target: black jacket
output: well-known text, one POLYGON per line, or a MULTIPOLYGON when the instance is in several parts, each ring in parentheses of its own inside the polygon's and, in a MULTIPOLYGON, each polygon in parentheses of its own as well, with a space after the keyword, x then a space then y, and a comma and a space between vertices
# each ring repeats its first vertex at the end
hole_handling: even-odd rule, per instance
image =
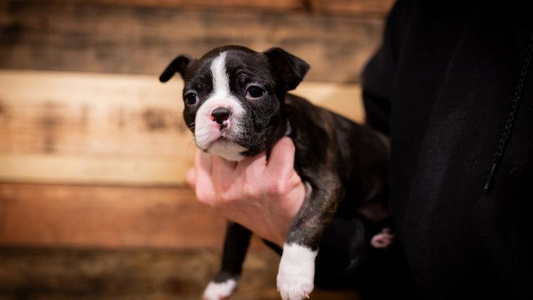
POLYGON ((364 70, 362 84, 368 124, 390 135, 393 179, 392 202, 396 233, 405 253, 420 299, 447 299, 533 299, 533 65, 531 57, 533 52, 533 15, 525 2, 505 1, 492 5, 491 1, 407 1, 399 0, 388 17, 382 46, 364 70))

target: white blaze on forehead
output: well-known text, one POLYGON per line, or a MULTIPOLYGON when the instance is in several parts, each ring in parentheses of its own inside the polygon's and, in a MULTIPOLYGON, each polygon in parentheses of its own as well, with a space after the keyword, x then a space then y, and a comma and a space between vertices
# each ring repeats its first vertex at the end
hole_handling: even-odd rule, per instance
POLYGON ((222 52, 213 60, 210 68, 213 78, 213 92, 211 97, 217 96, 226 96, 230 95, 229 84, 229 80, 226 68, 226 60, 227 52, 222 52))

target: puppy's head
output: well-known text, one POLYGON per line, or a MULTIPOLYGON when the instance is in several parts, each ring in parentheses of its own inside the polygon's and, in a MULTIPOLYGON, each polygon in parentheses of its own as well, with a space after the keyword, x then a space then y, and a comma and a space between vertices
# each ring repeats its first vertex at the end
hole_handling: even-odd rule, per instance
POLYGON ((247 48, 238 46, 227 46, 212 50, 199 59, 194 59, 186 55, 180 55, 171 62, 160 76, 160 82, 166 82, 176 73, 180 73, 184 81, 183 97, 184 103, 184 120, 194 134, 196 146, 206 152, 219 155, 229 160, 237 161, 246 156, 252 156, 268 148, 285 133, 287 124, 283 111, 284 96, 288 91, 297 87, 309 69, 309 65, 301 59, 279 48, 273 48, 263 52, 256 52, 247 48))

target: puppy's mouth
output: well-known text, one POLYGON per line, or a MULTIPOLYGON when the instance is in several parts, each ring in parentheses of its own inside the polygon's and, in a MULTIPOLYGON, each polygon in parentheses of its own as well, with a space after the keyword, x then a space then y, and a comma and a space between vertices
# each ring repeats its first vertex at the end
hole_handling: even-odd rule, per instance
POLYGON ((194 133, 196 146, 205 152, 221 156, 229 160, 238 161, 244 156, 241 154, 249 149, 244 146, 248 138, 246 135, 247 127, 243 122, 242 113, 237 113, 238 109, 226 109, 227 105, 214 102, 210 106, 216 106, 216 109, 209 109, 209 106, 202 106, 200 109, 204 108, 205 111, 199 111, 195 119, 194 133))
POLYGON ((228 160, 233 161, 240 161, 244 156, 241 154, 249 149, 242 146, 235 141, 226 137, 220 136, 220 137, 212 141, 205 146, 202 150, 208 153, 218 155, 228 160))
POLYGON ((207 144, 205 149, 202 150, 207 151, 214 145, 217 144, 220 146, 226 146, 230 144, 237 144, 238 146, 238 143, 229 138, 222 136, 221 136, 218 138, 213 140, 207 144))

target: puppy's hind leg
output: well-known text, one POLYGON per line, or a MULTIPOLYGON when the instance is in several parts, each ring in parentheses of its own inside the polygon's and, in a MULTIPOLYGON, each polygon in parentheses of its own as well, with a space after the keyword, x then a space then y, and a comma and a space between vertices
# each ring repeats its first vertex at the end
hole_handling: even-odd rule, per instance
POLYGON ((242 271, 242 267, 250 241, 251 235, 251 231, 236 223, 228 222, 224 244, 222 259, 222 263, 220 271, 208 285, 205 290, 202 297, 205 300, 220 300, 229 298, 236 288, 242 271))

